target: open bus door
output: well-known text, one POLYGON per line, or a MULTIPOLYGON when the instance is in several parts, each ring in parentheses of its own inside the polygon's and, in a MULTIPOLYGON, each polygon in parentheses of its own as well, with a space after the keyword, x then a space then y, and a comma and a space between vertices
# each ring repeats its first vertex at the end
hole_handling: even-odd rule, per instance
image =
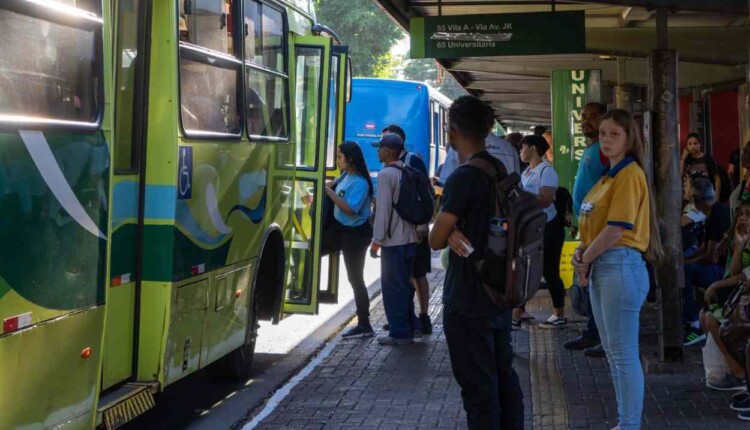
MULTIPOLYGON (((333 180, 339 173, 336 163, 337 149, 338 145, 344 141, 344 134, 346 110, 346 104, 349 99, 351 87, 350 60, 347 46, 332 46, 331 63, 329 77, 329 99, 327 129, 326 156, 326 181, 333 180)), ((322 279, 320 283, 319 298, 319 303, 338 303, 338 289, 341 259, 341 254, 337 252, 327 256, 321 256, 322 279)))
POLYGON ((291 206, 290 220, 284 231, 286 250, 286 268, 283 313, 316 313, 318 308, 318 287, 321 271, 321 261, 320 254, 322 197, 324 193, 326 170, 326 152, 327 130, 326 123, 329 101, 331 54, 331 38, 312 36, 298 36, 290 39, 294 49, 294 59, 290 74, 293 84, 291 97, 295 121, 292 138, 293 145, 289 145, 286 163, 294 165, 294 178, 281 186, 281 192, 286 192, 291 206))

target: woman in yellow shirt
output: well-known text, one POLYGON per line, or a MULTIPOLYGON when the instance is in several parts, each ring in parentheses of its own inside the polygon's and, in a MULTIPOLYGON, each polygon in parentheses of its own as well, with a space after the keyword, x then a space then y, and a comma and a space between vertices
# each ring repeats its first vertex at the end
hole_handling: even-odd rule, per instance
POLYGON ((655 260, 662 254, 651 191, 643 170, 644 151, 636 123, 627 111, 617 109, 608 112, 601 118, 600 131, 601 151, 609 160, 608 170, 587 195, 581 207, 579 221, 582 244, 574 253, 573 263, 583 283, 591 282, 590 299, 600 335, 609 363, 618 406, 619 422, 618 430, 640 429, 644 392, 644 378, 640 363, 638 343, 640 310, 649 290, 649 279, 644 259, 655 260))

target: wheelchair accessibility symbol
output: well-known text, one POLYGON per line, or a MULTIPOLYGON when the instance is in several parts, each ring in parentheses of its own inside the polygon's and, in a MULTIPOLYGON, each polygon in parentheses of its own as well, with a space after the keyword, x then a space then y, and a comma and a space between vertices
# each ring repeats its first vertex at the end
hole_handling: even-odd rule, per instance
POLYGON ((188 146, 179 146, 179 161, 178 184, 178 199, 190 199, 192 195, 193 153, 193 148, 188 146))

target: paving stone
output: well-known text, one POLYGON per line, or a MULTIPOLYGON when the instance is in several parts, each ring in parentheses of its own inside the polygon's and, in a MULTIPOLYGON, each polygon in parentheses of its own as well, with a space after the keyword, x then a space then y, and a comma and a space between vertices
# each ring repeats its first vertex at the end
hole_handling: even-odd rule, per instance
MULTIPOLYGON (((435 270, 428 278, 431 286, 430 313, 433 323, 434 333, 419 340, 413 345, 397 347, 382 347, 373 339, 341 340, 327 358, 293 389, 272 414, 259 424, 258 429, 376 429, 389 430, 412 429, 467 429, 459 388, 453 376, 446 342, 442 328, 442 284, 445 271, 435 270)), ((521 330, 513 332, 514 362, 525 396, 526 429, 532 429, 532 412, 529 331, 521 330)), ((376 331, 386 322, 381 301, 375 300, 371 310, 371 318, 376 331)))

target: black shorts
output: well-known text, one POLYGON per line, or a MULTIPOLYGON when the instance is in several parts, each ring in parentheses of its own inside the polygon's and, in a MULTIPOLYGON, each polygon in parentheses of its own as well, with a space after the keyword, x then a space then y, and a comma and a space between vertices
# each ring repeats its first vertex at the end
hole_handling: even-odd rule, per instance
POLYGON ((417 244, 416 254, 414 263, 413 278, 418 279, 426 276, 426 274, 431 272, 431 257, 432 259, 431 250, 427 238, 426 238, 422 240, 422 242, 417 244))

